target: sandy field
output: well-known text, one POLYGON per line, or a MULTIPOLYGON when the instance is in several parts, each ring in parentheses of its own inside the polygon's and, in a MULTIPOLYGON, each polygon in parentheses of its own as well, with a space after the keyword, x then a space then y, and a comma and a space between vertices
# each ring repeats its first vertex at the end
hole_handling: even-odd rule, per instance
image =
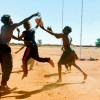
MULTIPOLYGON (((67 71, 65 67, 66 66, 62 66, 62 81, 63 82, 59 83, 56 82, 58 78, 58 72, 57 63, 61 55, 61 47, 51 46, 48 47, 46 46, 39 47, 39 55, 42 57, 49 57, 53 59, 55 64, 55 68, 53 68, 47 63, 42 63, 35 61, 33 68, 33 69, 28 71, 28 76, 22 80, 21 78, 23 73, 21 68, 22 58, 25 48, 17 54, 15 54, 15 51, 22 47, 18 45, 14 45, 16 46, 11 46, 12 50, 13 62, 13 69, 10 78, 8 82, 8 86, 10 87, 9 91, 3 92, 2 90, 0 93, 0 100, 100 100, 100 52, 100 48, 94 47, 83 47, 82 49, 82 53, 81 57, 87 59, 88 59, 91 57, 95 59, 99 59, 99 60, 93 61, 87 60, 83 61, 81 60, 77 60, 76 63, 78 65, 82 68, 82 70, 88 74, 88 77, 86 81, 83 81, 83 77, 82 73, 78 71, 75 67, 72 66, 72 68, 71 72, 67 71)), ((80 48, 78 47, 74 47, 75 50, 78 56, 80 57, 80 48)), ((0 69, 0 82, 1 80, 1 67, 0 69)), ((30 67, 30 66, 31 65, 27 66, 30 67)))

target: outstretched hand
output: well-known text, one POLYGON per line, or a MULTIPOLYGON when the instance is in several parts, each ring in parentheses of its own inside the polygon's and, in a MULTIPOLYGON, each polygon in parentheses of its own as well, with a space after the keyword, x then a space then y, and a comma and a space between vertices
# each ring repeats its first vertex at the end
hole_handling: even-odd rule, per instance
POLYGON ((42 27, 41 25, 39 26, 43 29, 45 29, 43 25, 42 27))
POLYGON ((52 32, 53 32, 51 27, 48 26, 47 29, 48 30, 52 32))
POLYGON ((36 16, 41 17, 41 15, 38 11, 35 15, 36 16))
POLYGON ((44 26, 44 24, 41 18, 36 18, 35 21, 37 24, 36 29, 39 25, 42 29, 44 26))

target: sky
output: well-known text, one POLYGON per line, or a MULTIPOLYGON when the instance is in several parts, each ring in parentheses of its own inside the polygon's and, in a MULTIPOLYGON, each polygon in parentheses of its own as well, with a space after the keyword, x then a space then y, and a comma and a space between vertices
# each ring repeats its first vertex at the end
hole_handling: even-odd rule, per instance
MULTIPOLYGON (((44 23, 44 27, 51 26, 54 32, 57 33, 61 33, 64 26, 70 26, 72 29, 72 33, 71 31, 70 35, 72 38, 72 44, 76 45, 80 45, 80 41, 81 41, 81 45, 95 45, 96 40, 99 38, 100 38, 100 0, 83 0, 83 16, 82 23, 81 22, 81 16, 82 0, 1 0, 0 3, 0 16, 1 18, 4 14, 8 14, 12 16, 11 17, 14 23, 15 23, 19 22, 33 14, 37 12, 40 12, 44 23), (82 26, 82 28, 81 28, 81 24, 82 26), (81 32, 81 29, 83 30, 81 32), (63 3, 64 1, 64 5, 63 3)), ((42 40, 42 44, 61 44, 62 42, 62 40, 61 39, 57 39, 53 36, 44 31, 40 28, 39 27, 36 31, 35 38, 36 36, 36 42, 38 42, 38 40, 42 40)), ((36 24, 34 19, 38 17, 33 17, 30 21, 32 28, 34 28, 36 24)), ((21 32, 20 34, 25 30, 23 27, 23 25, 22 24, 19 28, 21 32)), ((12 39, 11 42, 16 43, 20 43, 19 41, 15 40, 12 39)), ((13 34, 16 36, 17 36, 17 31, 15 30, 13 34)), ((1 21, 0 23, 0 27, 3 25, 1 21)))

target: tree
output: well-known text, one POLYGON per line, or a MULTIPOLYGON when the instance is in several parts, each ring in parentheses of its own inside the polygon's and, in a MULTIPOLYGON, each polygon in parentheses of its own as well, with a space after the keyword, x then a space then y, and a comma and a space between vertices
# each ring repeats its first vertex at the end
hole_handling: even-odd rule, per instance
POLYGON ((99 47, 100 47, 100 39, 99 37, 95 43, 96 46, 99 47))

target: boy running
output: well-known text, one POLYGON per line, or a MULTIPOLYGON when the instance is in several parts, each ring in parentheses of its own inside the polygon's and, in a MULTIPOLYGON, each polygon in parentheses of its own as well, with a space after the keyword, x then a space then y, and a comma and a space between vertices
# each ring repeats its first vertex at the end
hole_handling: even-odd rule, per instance
POLYGON ((84 76, 84 80, 88 79, 87 78, 87 74, 84 72, 82 70, 78 65, 77 66, 75 62, 76 58, 76 55, 74 51, 73 50, 70 45, 71 41, 71 39, 69 37, 69 32, 70 34, 72 30, 71 27, 67 26, 66 25, 62 31, 62 33, 56 33, 52 32, 52 29, 51 28, 47 28, 50 30, 45 29, 43 26, 40 26, 41 28, 52 35, 53 35, 58 39, 62 39, 63 43, 64 51, 61 56, 58 62, 58 69, 59 77, 58 82, 61 82, 62 81, 61 72, 61 65, 70 65, 71 66, 72 65, 78 69, 83 75, 84 76))
POLYGON ((22 34, 18 39, 18 40, 22 40, 23 37, 25 42, 26 40, 25 45, 27 47, 24 53, 22 61, 23 63, 23 67, 22 65, 23 71, 24 72, 22 78, 22 79, 27 76, 28 72, 27 63, 30 58, 34 58, 33 59, 38 61, 41 62, 48 62, 53 68, 54 66, 54 62, 49 58, 45 58, 39 57, 37 43, 36 45, 35 36, 35 30, 31 28, 31 26, 29 22, 25 22, 24 24, 25 32, 24 30, 22 34))

